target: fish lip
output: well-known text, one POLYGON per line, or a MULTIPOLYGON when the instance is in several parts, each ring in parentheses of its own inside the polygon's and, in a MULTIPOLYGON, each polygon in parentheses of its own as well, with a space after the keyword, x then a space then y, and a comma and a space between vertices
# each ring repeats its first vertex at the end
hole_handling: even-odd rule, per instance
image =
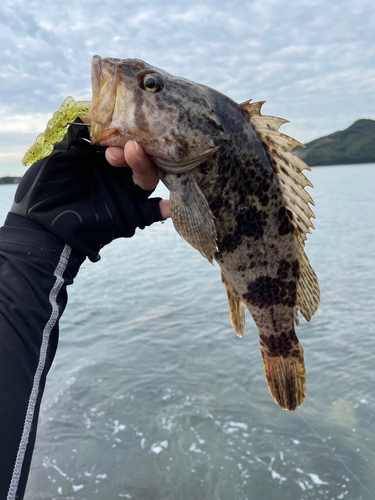
POLYGON ((102 57, 98 55, 93 55, 91 65, 92 71, 97 68, 102 58, 102 57))
POLYGON ((113 146, 115 141, 119 143, 118 145, 120 145, 120 138, 124 139, 121 141, 124 145, 127 140, 120 133, 117 129, 108 129, 106 130, 105 130, 101 137, 95 141, 95 144, 105 147, 113 146))
POLYGON ((103 58, 98 55, 92 56, 91 67, 92 101, 90 116, 93 121, 106 128, 110 125, 112 119, 115 106, 118 78, 118 66, 117 61, 110 58, 103 58), (103 93, 103 87, 105 90, 103 93))
POLYGON ((100 89, 98 75, 101 70, 101 67, 100 62, 102 59, 102 57, 98 55, 94 55, 92 58, 91 67, 91 81, 92 85, 93 99, 92 98, 93 102, 95 99, 99 94, 100 89))

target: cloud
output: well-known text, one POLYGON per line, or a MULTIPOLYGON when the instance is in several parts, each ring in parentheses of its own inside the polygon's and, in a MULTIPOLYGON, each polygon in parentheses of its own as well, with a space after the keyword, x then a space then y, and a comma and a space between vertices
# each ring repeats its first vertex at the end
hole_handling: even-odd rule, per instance
POLYGON ((49 113, 40 113, 18 114, 11 114, 9 109, 5 108, 0 109, 0 134, 8 133, 17 134, 24 134, 33 133, 37 134, 45 130, 47 122, 53 116, 49 113))
POLYGON ((10 162, 14 163, 15 162, 21 162, 23 155, 20 151, 19 147, 12 146, 14 147, 3 147, 1 152, 0 153, 0 163, 3 164, 7 164, 10 162))
POLYGON ((22 164, 22 159, 25 153, 34 142, 38 134, 44 131, 49 120, 53 114, 46 113, 11 114, 11 108, 3 107, 0 111, 0 176, 7 175, 23 175, 25 168, 22 164))
POLYGON ((302 132, 303 140, 313 139, 328 130, 333 131, 342 124, 368 115, 369 110, 375 109, 374 61, 375 57, 375 8, 372 0, 257 0, 249 2, 216 0, 198 1, 166 0, 162 3, 149 0, 132 1, 128 0, 72 0, 68 3, 18 0, 4 0, 0 6, 0 41, 2 48, 0 67, 0 111, 2 135, 8 132, 12 142, 17 134, 20 141, 26 139, 22 134, 34 128, 34 137, 45 125, 44 116, 50 117, 67 95, 84 100, 90 99, 90 64, 92 55, 140 58, 171 73, 211 86, 240 102, 250 98, 267 101, 268 114, 284 116, 294 123, 306 118, 302 132))

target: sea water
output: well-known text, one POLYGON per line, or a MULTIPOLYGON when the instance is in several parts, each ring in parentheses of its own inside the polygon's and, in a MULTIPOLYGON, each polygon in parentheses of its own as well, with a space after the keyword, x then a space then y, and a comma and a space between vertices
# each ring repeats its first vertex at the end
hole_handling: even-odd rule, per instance
MULTIPOLYGON (((307 175, 316 188, 311 192, 315 201, 316 229, 308 238, 305 250, 319 279, 322 295, 320 309, 309 324, 303 320, 296 331, 304 348, 307 376, 307 394, 305 404, 293 414, 280 409, 269 395, 263 371, 258 334, 249 313, 243 339, 236 338, 230 324, 227 301, 218 266, 212 266, 175 233, 171 221, 155 224, 128 240, 118 240, 102 250, 100 263, 85 262, 69 292, 69 302, 60 324, 60 341, 56 357, 49 374, 41 409, 37 441, 26 494, 26 500, 52 499, 213 500, 289 500, 328 499, 366 500, 375 497, 375 195, 375 165, 316 167, 307 175)), ((3 220, 16 187, 0 185, 0 209, 3 220)), ((156 193, 167 198, 165 187, 156 193)))

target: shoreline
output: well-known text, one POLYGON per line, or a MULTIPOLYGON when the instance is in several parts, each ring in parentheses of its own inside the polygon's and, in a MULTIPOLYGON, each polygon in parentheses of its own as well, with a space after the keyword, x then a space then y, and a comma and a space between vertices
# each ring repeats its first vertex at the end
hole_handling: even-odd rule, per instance
POLYGON ((22 178, 23 177, 9 176, 3 176, 5 177, 0 177, 0 185, 18 184, 22 178))

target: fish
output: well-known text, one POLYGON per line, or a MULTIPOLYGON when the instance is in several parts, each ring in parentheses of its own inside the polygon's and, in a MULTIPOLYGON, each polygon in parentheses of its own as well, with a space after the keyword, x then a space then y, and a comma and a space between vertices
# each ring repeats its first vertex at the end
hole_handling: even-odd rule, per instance
POLYGON ((260 346, 266 380, 271 395, 282 409, 293 411, 305 401, 306 381, 303 349, 294 330, 299 323, 299 312, 309 322, 318 309, 320 298, 318 279, 304 251, 307 235, 314 227, 311 219, 316 218, 311 208, 315 204, 305 187, 313 187, 302 171, 311 169, 291 151, 302 144, 278 130, 288 120, 261 114, 261 109, 265 101, 237 103, 225 95, 209 87, 169 73, 138 59, 103 58, 97 55, 91 60, 92 99, 89 114, 91 118, 90 142, 102 146, 123 146, 129 140, 134 140, 143 147, 156 166, 159 177, 170 192, 171 216, 176 232, 212 264, 216 262, 221 270, 221 278, 227 292, 230 318, 234 331, 239 337, 243 337, 246 309, 251 313, 259 333, 260 346))
POLYGON ((143 147, 156 166, 160 178, 170 191, 171 217, 176 231, 211 263, 217 262, 221 270, 222 281, 226 289, 232 326, 239 337, 243 336, 246 308, 251 313, 259 332, 261 353, 269 392, 282 409, 293 411, 305 401, 306 381, 303 349, 296 335, 295 326, 299 324, 299 311, 308 322, 319 308, 320 296, 318 280, 304 251, 307 235, 314 227, 311 219, 315 217, 310 206, 315 204, 305 187, 313 187, 302 171, 310 168, 291 151, 302 144, 278 130, 288 120, 260 114, 263 102, 246 101, 240 104, 212 88, 175 76, 138 59, 104 58, 94 55, 92 63, 91 143, 103 146, 123 146, 129 140, 134 140, 143 147))

